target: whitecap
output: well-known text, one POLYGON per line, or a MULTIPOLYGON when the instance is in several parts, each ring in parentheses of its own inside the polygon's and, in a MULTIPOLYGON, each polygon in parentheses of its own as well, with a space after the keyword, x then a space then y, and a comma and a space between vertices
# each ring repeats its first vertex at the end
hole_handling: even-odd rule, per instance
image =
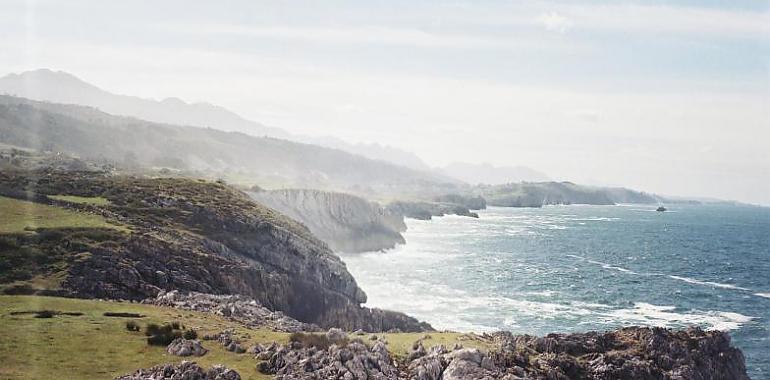
POLYGON ((720 311, 705 311, 692 310, 688 312, 676 312, 676 306, 662 306, 639 302, 634 304, 634 308, 620 309, 607 313, 603 313, 608 323, 638 324, 650 326, 669 328, 679 328, 698 324, 708 330, 716 330, 725 331, 738 329, 744 324, 750 321, 754 318, 737 313, 720 311))
POLYGON ((737 290, 750 291, 750 289, 730 284, 726 284, 708 281, 704 281, 686 277, 670 275, 667 277, 677 280, 693 284, 708 286, 712 286, 714 287, 728 289, 737 290))
POLYGON ((770 293, 756 293, 753 295, 760 297, 766 298, 770 298, 770 293))
POLYGON ((618 271, 630 274, 634 274, 636 275, 640 273, 638 273, 626 268, 621 267, 606 263, 598 261, 588 259, 580 256, 568 254, 567 257, 571 257, 579 259, 593 264, 598 265, 605 269, 615 270, 618 271))

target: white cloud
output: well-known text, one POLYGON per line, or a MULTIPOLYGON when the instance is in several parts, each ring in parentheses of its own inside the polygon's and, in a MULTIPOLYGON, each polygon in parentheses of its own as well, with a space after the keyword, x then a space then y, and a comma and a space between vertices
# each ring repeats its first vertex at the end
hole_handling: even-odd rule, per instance
POLYGON ((626 4, 614 5, 569 5, 562 7, 558 13, 550 13, 542 15, 539 20, 545 26, 561 31, 572 26, 572 20, 577 24, 575 28, 591 30, 616 30, 628 32, 661 33, 685 33, 712 36, 752 36, 767 39, 770 34, 770 12, 756 12, 684 7, 626 4))
POLYGON ((572 27, 572 22, 567 18, 558 13, 554 12, 549 12, 541 15, 537 18, 537 21, 544 26, 547 30, 552 31, 556 31, 562 33, 566 32, 570 28, 572 27))

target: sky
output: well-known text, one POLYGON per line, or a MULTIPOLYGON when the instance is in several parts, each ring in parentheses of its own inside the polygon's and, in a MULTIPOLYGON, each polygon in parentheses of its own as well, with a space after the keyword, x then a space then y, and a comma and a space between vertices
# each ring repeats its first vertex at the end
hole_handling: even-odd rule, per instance
POLYGON ((250 119, 301 134, 334 136, 353 142, 377 142, 414 152, 431 166, 442 166, 455 161, 530 166, 556 179, 596 185, 619 185, 662 194, 713 197, 770 205, 770 1, 611 1, 589 0, 557 1, 152 1, 31 1, 5 0, 0 3, 0 74, 43 68, 66 71, 111 92, 157 99, 173 97, 222 105, 250 119))

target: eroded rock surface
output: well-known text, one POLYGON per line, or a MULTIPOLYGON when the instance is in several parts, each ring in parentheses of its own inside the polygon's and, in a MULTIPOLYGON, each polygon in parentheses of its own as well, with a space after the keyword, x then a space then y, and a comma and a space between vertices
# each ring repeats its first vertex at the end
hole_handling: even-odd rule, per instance
POLYGON ((201 356, 205 355, 209 351, 197 340, 190 340, 182 338, 177 338, 171 343, 167 347, 167 352, 173 355, 186 357, 187 356, 201 356))
POLYGON ((748 380, 741 351, 731 346, 729 336, 722 332, 707 332, 696 328, 677 332, 656 328, 625 328, 607 333, 553 334, 544 337, 516 336, 509 333, 498 333, 484 336, 485 341, 492 342, 496 348, 487 351, 474 348, 454 348, 450 350, 440 345, 427 349, 418 341, 409 355, 398 360, 391 357, 384 342, 379 340, 369 347, 359 340, 323 349, 293 343, 286 346, 274 345, 263 350, 256 357, 262 361, 257 367, 264 373, 275 374, 277 379, 352 379, 473 380, 513 380, 517 379, 570 380, 584 379, 605 380, 639 379, 644 380, 702 380, 713 379, 748 380))
POLYGON ((390 212, 377 204, 354 195, 342 193, 305 189, 283 189, 270 191, 248 192, 253 199, 307 226, 311 232, 330 246, 334 251, 349 252, 359 252, 376 251, 393 248, 398 244, 406 243, 401 233, 407 230, 402 215, 390 212))
POLYGON ((117 377, 116 380, 162 380, 166 379, 175 380, 240 380, 241 378, 238 372, 225 367, 216 365, 206 371, 194 362, 184 361, 178 365, 170 364, 159 365, 148 369, 141 369, 131 374, 117 377))
POLYGON ((271 311, 252 298, 240 295, 217 295, 194 292, 185 293, 177 291, 161 291, 157 297, 145 299, 143 303, 194 311, 211 313, 222 316, 252 328, 259 328, 266 327, 276 331, 290 332, 309 331, 320 331, 320 327, 314 324, 304 323, 278 312, 271 311))

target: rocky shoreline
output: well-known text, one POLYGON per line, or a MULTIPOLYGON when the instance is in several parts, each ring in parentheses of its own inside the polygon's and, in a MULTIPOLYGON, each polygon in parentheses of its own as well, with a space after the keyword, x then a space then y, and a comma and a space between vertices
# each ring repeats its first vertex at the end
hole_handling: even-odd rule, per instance
MULTIPOLYGON (((286 345, 273 344, 267 347, 254 347, 248 351, 254 358, 257 371, 280 380, 338 379, 343 380, 408 380, 563 380, 586 379, 600 380, 627 379, 652 380, 702 380, 711 379, 748 380, 741 351, 730 345, 730 338, 726 333, 705 331, 695 328, 676 332, 664 329, 631 327, 605 333, 553 334, 543 337, 519 335, 503 332, 484 335, 480 338, 490 343, 491 349, 465 348, 458 344, 450 348, 439 344, 428 347, 432 336, 426 335, 414 342, 411 352, 405 357, 392 356, 386 338, 373 336, 367 341, 356 335, 349 336, 335 329, 313 339, 296 339, 286 345)), ((169 378, 187 379, 187 377, 157 377, 189 372, 197 373, 195 379, 240 379, 237 373, 222 367, 214 367, 207 373, 192 363, 184 362, 179 366, 160 366, 118 378, 131 380, 169 378)))

